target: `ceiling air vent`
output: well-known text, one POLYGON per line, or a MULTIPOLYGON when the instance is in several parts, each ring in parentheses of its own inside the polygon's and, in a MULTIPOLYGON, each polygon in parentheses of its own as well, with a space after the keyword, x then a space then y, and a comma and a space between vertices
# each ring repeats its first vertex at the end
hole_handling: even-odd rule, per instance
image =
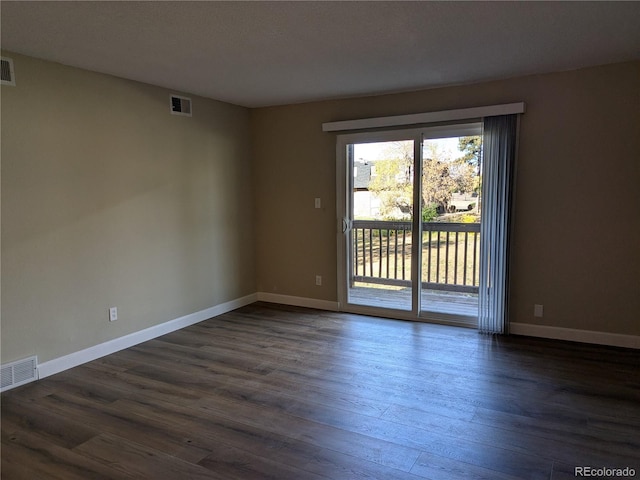
POLYGON ((8 85, 15 86, 15 77, 13 64, 13 60, 9 58, 5 57, 0 57, 1 71, 1 85, 8 85))
POLYGON ((0 391, 4 391, 32 381, 37 380, 37 355, 7 364, 1 366, 1 380, 0 391))
POLYGON ((171 114, 178 115, 188 116, 192 116, 191 99, 189 98, 171 94, 170 97, 170 108, 171 114))

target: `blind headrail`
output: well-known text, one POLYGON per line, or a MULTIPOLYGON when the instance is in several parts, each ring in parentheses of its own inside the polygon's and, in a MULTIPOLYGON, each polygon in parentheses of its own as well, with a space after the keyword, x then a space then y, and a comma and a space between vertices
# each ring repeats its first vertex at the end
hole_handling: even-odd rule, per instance
POLYGON ((457 109, 404 115, 359 119, 322 123, 322 131, 327 132, 359 130, 363 130, 376 128, 406 126, 439 122, 474 119, 493 116, 524 113, 525 111, 525 102, 457 109))

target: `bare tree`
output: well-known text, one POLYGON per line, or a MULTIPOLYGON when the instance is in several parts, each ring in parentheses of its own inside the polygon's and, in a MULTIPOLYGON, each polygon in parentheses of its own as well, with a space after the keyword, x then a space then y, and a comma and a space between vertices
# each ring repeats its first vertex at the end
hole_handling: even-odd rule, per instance
MULTIPOLYGON (((381 201, 380 211, 385 218, 394 218, 404 214, 413 214, 413 175, 414 169, 413 141, 400 141, 390 143, 384 154, 384 158, 375 162, 375 172, 368 187, 381 201)), ((477 183, 475 170, 476 165, 464 158, 454 160, 435 142, 424 142, 423 147, 423 158, 421 192, 424 207, 434 207, 441 213, 446 212, 449 207, 453 193, 457 191, 464 192, 472 192, 476 187, 477 183)))

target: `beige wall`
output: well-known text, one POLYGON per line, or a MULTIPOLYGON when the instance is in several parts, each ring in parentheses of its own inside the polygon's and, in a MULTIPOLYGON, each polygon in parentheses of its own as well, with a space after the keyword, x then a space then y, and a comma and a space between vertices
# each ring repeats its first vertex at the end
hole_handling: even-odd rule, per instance
POLYGON ((521 123, 517 186, 512 287, 512 321, 640 336, 640 83, 640 61, 566 72, 409 93, 257 109, 250 112, 256 181, 257 286, 259 291, 334 301, 336 297, 335 135, 320 131, 323 122, 470 107, 524 101, 528 106, 521 123), (544 319, 533 318, 533 303, 544 304, 544 319), (314 210, 313 197, 322 197, 323 209, 314 210), (318 288, 314 282, 316 273, 324 276, 324 285, 318 288))
POLYGON ((335 135, 321 132, 322 122, 525 101, 528 111, 522 118, 518 171, 512 290, 512 321, 640 336, 640 256, 638 252, 640 187, 640 61, 575 71, 409 93, 250 110, 194 96, 193 118, 169 115, 168 90, 12 54, 14 60, 18 87, 2 87, 2 363, 37 353, 42 362, 258 291, 336 301, 335 135), (532 316, 534 302, 545 304, 545 317, 539 321, 532 316), (117 305, 121 319, 111 324, 107 319, 107 308, 117 305), (322 209, 314 209, 314 197, 322 197, 322 209), (316 274, 323 275, 324 285, 315 286, 316 274))
POLYGON ((247 109, 193 96, 193 118, 169 115, 169 94, 169 90, 3 52, 14 59, 17 87, 2 87, 2 363, 37 353, 41 362, 256 292, 253 252, 252 187, 249 142, 249 114, 247 109), (118 306, 120 319, 110 324, 107 311, 109 306, 118 306))

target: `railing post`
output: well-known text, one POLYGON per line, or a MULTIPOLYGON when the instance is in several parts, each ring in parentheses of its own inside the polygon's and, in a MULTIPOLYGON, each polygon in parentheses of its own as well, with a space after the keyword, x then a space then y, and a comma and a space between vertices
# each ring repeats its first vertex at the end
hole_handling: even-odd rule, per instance
POLYGON ((468 249, 468 232, 465 232, 464 241, 464 251, 463 272, 463 285, 466 285, 467 269, 467 261, 468 255, 467 257, 468 249))
POLYGON ((397 279, 398 267, 398 229, 394 230, 394 279, 397 279))
POLYGON ((473 264, 473 285, 477 287, 480 283, 476 281, 476 276, 477 254, 477 245, 478 233, 474 231, 474 243, 473 264))
POLYGON ((458 244, 459 234, 456 230, 455 235, 455 241, 454 262, 454 278, 453 283, 457 285, 457 279, 458 259, 458 244))

